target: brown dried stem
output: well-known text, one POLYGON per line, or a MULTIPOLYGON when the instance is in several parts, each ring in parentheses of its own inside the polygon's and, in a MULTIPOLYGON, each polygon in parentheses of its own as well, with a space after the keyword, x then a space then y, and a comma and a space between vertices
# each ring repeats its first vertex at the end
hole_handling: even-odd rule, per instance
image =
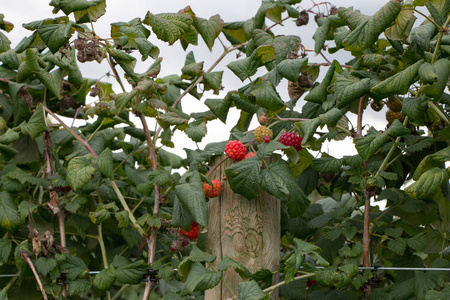
POLYGON ((43 296, 43 299, 47 300, 48 298, 42 283, 40 279, 39 275, 36 270, 31 260, 26 252, 21 247, 19 250, 21 256, 27 263, 31 269, 34 275, 40 289, 43 296))

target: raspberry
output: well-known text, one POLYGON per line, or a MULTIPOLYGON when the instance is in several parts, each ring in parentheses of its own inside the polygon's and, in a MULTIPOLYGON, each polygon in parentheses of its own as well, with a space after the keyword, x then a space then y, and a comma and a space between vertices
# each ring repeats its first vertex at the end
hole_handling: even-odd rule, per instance
POLYGON ((400 121, 404 120, 403 119, 403 114, 400 112, 395 112, 391 110, 388 110, 386 113, 386 119, 390 125, 395 119, 396 119, 400 121))
POLYGON ((200 226, 197 222, 193 221, 192 220, 192 224, 188 232, 180 228, 179 227, 178 232, 180 235, 190 239, 191 240, 195 240, 199 237, 200 233, 200 226))
POLYGON ((265 143, 269 143, 271 140, 272 139, 268 136, 264 136, 263 139, 263 140, 265 143))
POLYGON ((246 154, 244 158, 245 159, 256 156, 257 154, 254 152, 250 152, 246 154))
POLYGON ((255 140, 259 142, 259 143, 263 143, 263 140, 264 136, 270 137, 269 138, 269 142, 273 137, 273 131, 265 126, 259 126, 254 130, 254 134, 255 140))
POLYGON ((396 112, 401 112, 402 110, 402 102, 396 97, 389 97, 387 102, 386 103, 387 106, 391 111, 396 112))
POLYGON ((246 154, 246 148, 243 143, 239 141, 233 140, 234 141, 229 141, 225 147, 225 152, 228 157, 235 161, 238 161, 243 160, 246 154))
POLYGON ((314 283, 318 282, 315 280, 308 280, 307 282, 307 286, 308 288, 312 286, 313 284, 314 286, 314 283))
POLYGON ((291 146, 298 151, 300 151, 302 148, 301 144, 303 139, 303 137, 299 137, 296 133, 292 132, 285 132, 280 136, 279 141, 279 142, 286 146, 291 146))
POLYGON ((220 180, 218 179, 214 179, 216 180, 211 180, 213 187, 208 183, 207 182, 203 183, 203 190, 206 197, 212 198, 220 196, 222 188, 222 184, 220 180))

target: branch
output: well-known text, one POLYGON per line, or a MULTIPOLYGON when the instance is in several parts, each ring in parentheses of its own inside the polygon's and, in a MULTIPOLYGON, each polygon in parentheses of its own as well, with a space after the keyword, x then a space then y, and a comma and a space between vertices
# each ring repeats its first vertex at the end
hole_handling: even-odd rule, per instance
MULTIPOLYGON (((284 285, 287 283, 284 281, 278 283, 263 290, 264 293, 268 293, 283 285, 284 285)), ((292 281, 298 280, 314 276, 316 275, 313 273, 307 273, 309 274, 302 275, 292 278, 291 282, 292 281)))
POLYGON ((42 283, 40 279, 39 275, 36 270, 30 258, 29 258, 27 253, 21 247, 19 250, 21 256, 27 263, 31 269, 34 275, 40 289, 43 296, 43 299, 48 300, 48 298, 42 283))
POLYGON ((365 96, 360 97, 359 109, 358 107, 357 125, 357 137, 361 137, 362 135, 362 123, 364 107, 364 103, 367 98, 366 94, 365 96))

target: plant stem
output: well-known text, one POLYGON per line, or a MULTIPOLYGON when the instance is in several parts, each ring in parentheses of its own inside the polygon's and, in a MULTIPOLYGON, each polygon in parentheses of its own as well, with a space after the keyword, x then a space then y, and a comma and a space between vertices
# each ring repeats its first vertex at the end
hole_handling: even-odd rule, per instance
MULTIPOLYGON (((101 251, 104 267, 106 269, 109 267, 106 250, 103 238, 102 228, 102 224, 100 223, 98 227, 98 234, 97 239, 99 243, 101 251)), ((109 300, 111 299, 110 295, 110 291, 106 291, 106 299, 109 300)))
POLYGON ((125 286, 124 284, 111 299, 111 300, 115 300, 119 299, 121 295, 125 290, 129 288, 130 284, 125 284, 125 286))
POLYGON ((360 97, 359 109, 358 107, 357 125, 357 137, 361 137, 362 135, 362 123, 364 107, 364 103, 367 98, 366 94, 365 96, 360 97))
POLYGON ((42 283, 40 279, 39 275, 36 270, 31 260, 25 251, 21 247, 19 250, 21 256, 27 263, 31 269, 34 275, 39 287, 42 294, 44 300, 47 300, 48 298, 42 283))
POLYGON ((108 56, 107 60, 114 75, 117 81, 121 87, 122 91, 124 92, 126 91, 122 81, 119 76, 116 69, 115 69, 114 65, 110 56, 108 56))
MULTIPOLYGON (((263 290, 264 293, 268 293, 283 285, 284 285, 287 283, 284 281, 278 283, 263 290)), ((298 280, 311 277, 316 275, 313 273, 307 273, 309 274, 302 275, 292 278, 291 282, 292 281, 298 280)))
MULTIPOLYGON (((411 10, 412 10, 417 13, 424 17, 425 18, 431 23, 433 24, 439 29, 441 28, 434 20, 430 18, 426 15, 419 11, 415 9, 411 8, 411 10)), ((406 8, 405 8, 403 9, 408 10, 410 10, 406 8)))
MULTIPOLYGON (((370 201, 371 195, 370 191, 372 188, 371 186, 367 186, 365 192, 365 205, 364 216, 363 239, 363 258, 362 256, 363 262, 363 267, 370 267, 370 201)), ((364 291, 366 300, 370 299, 371 289, 370 285, 365 285, 364 291)))
POLYGON ((448 124, 450 124, 450 121, 447 115, 441 111, 437 105, 432 101, 430 100, 428 103, 429 107, 437 113, 441 118, 442 119, 448 124))
MULTIPOLYGON (((388 167, 388 163, 402 137, 400 136, 396 138, 396 139, 390 150, 383 161, 382 164, 376 173, 375 172, 374 179, 379 173, 379 172, 383 171, 388 167)), ((404 120, 403 125, 407 125, 409 121, 409 117, 407 115, 404 120)))
POLYGON ((439 26, 437 27, 441 29, 440 30, 435 48, 435 50, 432 57, 431 64, 432 64, 436 61, 439 50, 444 33, 444 32, 448 32, 447 26, 448 28, 450 21, 450 15, 449 15, 446 21, 441 28, 439 26))

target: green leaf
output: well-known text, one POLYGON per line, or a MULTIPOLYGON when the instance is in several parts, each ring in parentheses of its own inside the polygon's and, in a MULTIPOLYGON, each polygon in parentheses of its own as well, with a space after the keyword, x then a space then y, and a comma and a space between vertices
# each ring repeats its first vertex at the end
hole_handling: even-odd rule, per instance
POLYGON ((322 229, 320 232, 322 236, 329 240, 333 241, 339 238, 343 232, 342 228, 340 227, 326 226, 322 228, 322 229))
POLYGON ((9 231, 13 230, 22 223, 22 220, 17 210, 18 210, 17 205, 12 196, 7 191, 2 191, 0 194, 0 227, 1 227, 9 231))
POLYGON ((237 193, 242 195, 248 199, 252 199, 256 198, 260 191, 260 183, 261 179, 260 170, 261 162, 258 157, 251 157, 231 165, 225 171, 227 178, 233 192, 237 193))
POLYGON ((217 268, 218 271, 225 271, 229 268, 231 267, 232 268, 244 279, 252 277, 252 275, 250 271, 244 266, 227 256, 220 262, 220 263, 217 268))
POLYGON ((442 220, 442 226, 446 231, 450 231, 450 202, 448 198, 444 196, 442 192, 438 191, 438 192, 434 197, 435 202, 439 205, 438 206, 439 215, 442 220))
POLYGON ((295 82, 297 81, 302 69, 303 68, 307 66, 308 59, 306 56, 305 58, 291 59, 287 59, 281 62, 277 65, 276 69, 279 73, 282 76, 290 81, 295 82))
POLYGON ((319 26, 315 33, 314 32, 313 38, 315 42, 315 45, 314 50, 316 54, 319 54, 322 50, 327 39, 329 32, 331 28, 331 23, 329 19, 327 18, 319 18, 318 22, 319 26))
POLYGON ((346 112, 346 110, 345 109, 341 109, 341 110, 335 107, 328 111, 324 114, 320 114, 319 117, 319 118, 321 121, 322 122, 330 127, 335 127, 341 119, 346 112))
POLYGON ((288 214, 293 218, 301 216, 307 209, 310 204, 310 201, 303 191, 302 191, 297 183, 289 165, 286 161, 281 159, 269 165, 269 169, 275 173, 279 174, 282 178, 289 192, 288 197, 286 204, 288 214))
POLYGON ((183 288, 180 295, 183 296, 191 295, 194 291, 200 291, 212 288, 217 285, 220 281, 222 277, 222 273, 218 271, 214 271, 207 269, 199 263, 194 263, 192 266, 183 288))
POLYGON ((313 119, 302 121, 299 124, 299 126, 304 136, 304 138, 303 142, 308 142, 313 136, 316 132, 317 128, 321 125, 321 121, 318 117, 313 119))
POLYGON ((391 125, 385 132, 394 137, 409 135, 410 131, 407 127, 403 125, 403 123, 398 120, 394 120, 391 125))
POLYGON ((38 27, 37 31, 39 35, 44 42, 53 54, 55 53, 68 42, 72 34, 72 28, 74 24, 70 21, 65 24, 54 24, 42 25, 38 27))
POLYGON ((268 158, 272 156, 274 151, 279 150, 283 150, 292 148, 290 146, 286 146, 277 141, 273 140, 268 143, 259 144, 257 154, 260 158, 268 158))
POLYGON ((0 136, 0 143, 3 144, 9 144, 14 142, 18 140, 19 138, 19 133, 18 133, 13 130, 9 128, 8 129, 8 130, 0 136))
POLYGON ((213 72, 205 73, 203 76, 203 81, 205 85, 205 90, 210 90, 212 89, 215 95, 219 95, 221 88, 222 90, 222 84, 221 86, 222 81, 223 71, 219 71, 217 72, 213 72))
POLYGON ((427 119, 428 102, 428 98, 424 95, 420 96, 422 97, 414 98, 404 98, 403 100, 402 109, 402 113, 410 117, 411 120, 420 124, 424 124, 427 119))
POLYGON ((313 169, 321 173, 335 173, 339 171, 342 165, 342 159, 337 159, 333 157, 320 157, 322 158, 313 159, 312 161, 312 165, 313 169))
POLYGON ((421 178, 422 174, 431 169, 435 167, 439 167, 447 161, 450 161, 450 146, 447 147, 435 153, 426 156, 419 164, 412 178, 416 181, 420 179, 418 178, 421 178))
POLYGON ((188 136, 190 138, 195 142, 201 142, 204 137, 205 137, 207 133, 207 129, 206 122, 199 121, 195 121, 191 123, 190 123, 188 127, 184 130, 185 132, 188 136))
POLYGON ((419 299, 424 299, 428 291, 436 289, 440 289, 444 284, 444 276, 438 272, 426 272, 414 271, 414 295, 419 299))
POLYGON ((60 0, 58 1, 51 1, 50 5, 54 6, 55 8, 53 12, 56 13, 61 10, 67 15, 74 13, 77 23, 95 22, 97 19, 105 13, 106 4, 106 0, 97 0, 93 1, 83 0, 60 0))
POLYGON ((181 14, 173 13, 162 13, 153 15, 148 11, 143 22, 143 23, 151 26, 153 31, 157 36, 160 39, 167 42, 171 45, 181 37, 189 28, 192 23, 192 19, 190 15, 186 13, 181 14))
POLYGON ((4 238, 0 239, 0 266, 1 266, 8 262, 8 259, 10 255, 12 247, 12 241, 9 239, 4 238))
POLYGON ((255 99, 256 103, 261 106, 272 111, 278 111, 284 108, 286 104, 282 100, 273 86, 270 82, 264 81, 257 84, 254 88, 250 94, 251 97, 255 99))
POLYGON ((76 295, 78 296, 83 294, 87 292, 92 289, 92 285, 91 284, 88 280, 84 279, 77 279, 75 280, 71 280, 69 285, 68 286, 68 296, 72 296, 76 295))
POLYGON ((116 255, 113 260, 112 264, 115 268, 115 274, 118 281, 123 284, 139 284, 142 280, 142 275, 145 271, 147 266, 144 261, 140 260, 135 262, 131 262, 127 259, 121 256, 116 255))
MULTIPOLYGON (((437 80, 433 83, 429 84, 423 86, 422 91, 428 96, 436 99, 440 99, 444 91, 447 86, 447 82, 450 75, 450 60, 447 58, 442 58, 435 62, 432 66, 434 70, 434 74, 426 73, 432 77, 435 76, 437 80)), ((422 76, 421 79, 422 81, 422 76)))
POLYGON ((194 245, 188 257, 190 261, 197 262, 213 262, 216 258, 216 256, 214 255, 209 254, 201 250, 196 246, 194 245))
POLYGON ((426 232, 422 232, 418 234, 417 234, 411 238, 406 240, 408 246, 416 251, 424 251, 429 242, 426 232))
MULTIPOLYGON (((181 70, 183 75, 187 75, 186 77, 190 79, 190 78, 200 76, 203 74, 203 66, 204 62, 200 62, 198 63, 191 63, 184 66, 181 70)), ((182 76, 182 78, 186 78, 184 77, 182 76)))
POLYGON ((418 180, 406 188, 405 187, 405 192, 411 197, 418 199, 425 199, 430 198, 436 195, 440 189, 442 183, 448 181, 448 175, 446 170, 436 167, 428 170, 422 174, 418 180))
POLYGON ((416 19, 418 19, 414 15, 414 11, 412 5, 403 5, 400 12, 397 17, 393 25, 385 30, 385 36, 391 40, 403 40, 407 38, 416 19))
POLYGON ((85 184, 90 181, 95 174, 96 168, 92 166, 92 154, 87 154, 83 156, 78 156, 70 160, 68 164, 67 171, 67 176, 66 180, 72 188, 76 190, 80 188, 85 184))
POLYGON ((183 204, 198 223, 203 227, 207 227, 208 221, 208 210, 205 197, 202 186, 202 183, 198 171, 194 171, 189 178, 189 183, 184 183, 176 186, 176 193, 178 198, 183 204))
POLYGON ((295 251, 295 253, 293 254, 286 260, 285 265, 285 283, 289 283, 298 272, 300 267, 302 264, 305 258, 305 252, 301 251, 295 251))
POLYGON ((242 300, 258 300, 263 299, 268 295, 263 292, 261 288, 256 282, 252 280, 253 281, 241 282, 238 285, 239 299, 242 300))
POLYGON ((284 181, 283 177, 279 174, 275 172, 270 169, 266 169, 262 170, 262 177, 261 188, 265 191, 279 199, 283 199, 287 197, 289 195, 289 191, 285 182, 284 181))
POLYGON ((95 162, 98 166, 100 170, 107 178, 112 179, 114 176, 114 172, 112 151, 108 148, 104 148, 106 149, 94 160, 95 162))
POLYGON ((63 264, 62 262, 61 268, 62 270, 66 270, 67 272, 67 278, 72 281, 87 274, 88 273, 88 269, 86 265, 82 259, 71 255, 65 254, 66 259, 63 264))
POLYGON ((57 261, 53 258, 39 257, 34 264, 36 268, 37 271, 45 277, 55 268, 57 267, 57 261))
POLYGON ((317 103, 322 103, 326 101, 328 92, 327 91, 327 90, 331 83, 333 78, 334 78, 335 72, 339 73, 342 69, 339 64, 335 59, 330 66, 325 76, 319 84, 314 87, 313 88, 305 97, 305 101, 307 101, 317 103))
POLYGON ((211 52, 214 44, 215 39, 218 37, 222 30, 224 25, 224 21, 220 17, 219 15, 214 15, 207 20, 202 18, 197 17, 194 21, 193 24, 196 29, 200 34, 205 42, 211 52))
POLYGON ((371 157, 388 141, 389 141, 389 137, 388 133, 384 132, 377 134, 369 134, 368 136, 355 138, 353 141, 358 152, 363 159, 367 161, 371 157))
POLYGON ((410 85, 414 82, 417 75, 420 67, 424 61, 420 60, 414 64, 408 67, 404 70, 382 81, 372 88, 371 91, 381 97, 386 97, 392 95, 405 94, 408 92, 410 85))
POLYGON ((95 276, 93 283, 95 287, 102 291, 110 290, 113 284, 116 279, 116 274, 115 269, 113 266, 109 266, 109 268, 104 269, 100 271, 100 273, 95 276))
POLYGON ((357 51, 361 52, 369 47, 377 41, 380 34, 384 32, 396 19, 401 10, 402 6, 401 2, 391 0, 367 20, 356 27, 351 33, 347 35, 343 42, 346 50, 351 51, 357 51))
POLYGON ((359 99, 370 91, 371 84, 370 83, 370 79, 366 78, 359 80, 341 75, 337 74, 335 76, 335 96, 338 100, 337 108, 341 109, 350 104, 354 101, 359 99))
POLYGON ((205 101, 205 105, 222 121, 225 125, 227 117, 227 116, 232 103, 232 98, 228 93, 226 97, 223 99, 206 99, 205 101))

